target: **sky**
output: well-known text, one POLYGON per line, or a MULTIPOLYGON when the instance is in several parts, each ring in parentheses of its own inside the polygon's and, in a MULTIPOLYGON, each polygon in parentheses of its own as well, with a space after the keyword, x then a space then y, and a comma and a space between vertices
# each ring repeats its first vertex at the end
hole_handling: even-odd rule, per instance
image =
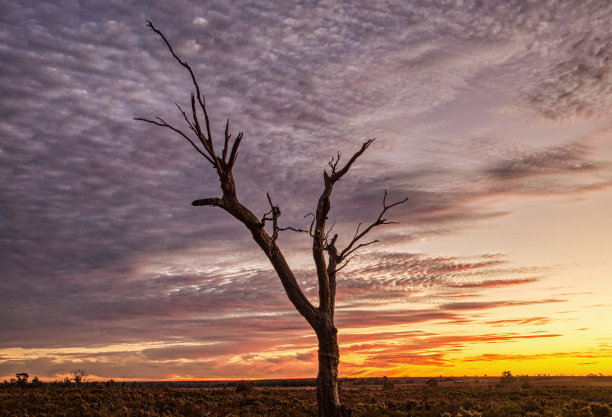
MULTIPOLYGON (((278 278, 244 227, 217 207, 191 207, 192 200, 220 195, 218 181, 208 162, 172 131, 137 121, 133 117, 161 118, 183 129, 183 120, 174 103, 188 108, 192 87, 189 76, 172 58, 159 37, 145 26, 148 18, 168 37, 178 54, 192 66, 205 94, 215 140, 220 141, 228 118, 232 135, 245 132, 235 170, 239 200, 259 216, 268 211, 267 192, 282 210, 281 226, 306 227, 323 187, 323 171, 338 150, 345 159, 370 138, 377 138, 334 190, 330 220, 339 234, 338 247, 348 244, 358 224, 374 221, 381 209, 385 189, 391 201, 409 199, 388 214, 397 223, 379 228, 370 236, 382 242, 367 247, 339 273, 336 316, 341 354, 340 376, 405 376, 533 374, 612 374, 611 294, 612 208, 612 3, 608 0, 490 1, 220 1, 52 1, 2 0, 0 10, 0 380, 25 371, 44 380, 63 379, 72 369, 81 368, 94 380, 166 380, 316 377, 316 336, 286 298, 278 278)), ((277 240, 308 297, 316 304, 316 278, 307 235, 285 231, 277 240)))

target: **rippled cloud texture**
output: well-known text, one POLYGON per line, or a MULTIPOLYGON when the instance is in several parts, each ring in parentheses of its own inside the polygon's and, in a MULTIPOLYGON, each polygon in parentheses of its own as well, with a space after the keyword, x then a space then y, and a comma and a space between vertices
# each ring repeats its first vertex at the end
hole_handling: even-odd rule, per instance
MULTIPOLYGON (((374 220, 380 210, 385 188, 391 200, 410 198, 390 214, 397 223, 372 235, 383 242, 369 247, 343 271, 338 284, 338 319, 344 375, 417 375, 502 373, 508 362, 524 373, 612 373, 611 338, 604 332, 608 303, 612 223, 606 214, 612 202, 612 70, 612 4, 608 1, 389 1, 385 2, 143 1, 4 1, 0 4, 0 375, 7 378, 22 370, 49 379, 60 378, 75 367, 84 368, 95 378, 146 379, 315 377, 316 338, 286 298, 277 278, 245 230, 219 209, 189 206, 192 200, 220 195, 213 170, 182 138, 132 118, 160 116, 179 127, 182 119, 174 104, 189 107, 190 79, 144 22, 149 19, 166 34, 181 57, 191 64, 203 86, 217 139, 229 117, 231 132, 245 134, 235 172, 240 200, 258 214, 266 212, 266 191, 283 209, 282 224, 305 228, 322 186, 322 171, 338 150, 347 156, 369 137, 378 139, 336 188, 331 216, 342 243, 351 238, 357 224, 374 220)), ((285 233, 279 239, 307 295, 316 302, 316 281, 305 235, 285 233)))

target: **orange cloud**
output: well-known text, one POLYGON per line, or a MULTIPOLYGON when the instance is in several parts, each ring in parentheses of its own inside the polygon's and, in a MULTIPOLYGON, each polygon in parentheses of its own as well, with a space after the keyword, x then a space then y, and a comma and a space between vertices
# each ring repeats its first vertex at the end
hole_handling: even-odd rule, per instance
POLYGON ((460 283, 448 285, 451 287, 454 288, 480 288, 501 287, 518 285, 531 283, 539 281, 537 278, 527 278, 523 279, 517 279, 497 280, 493 280, 467 283, 460 283))
POLYGON ((518 319, 509 319, 489 321, 485 322, 488 324, 495 325, 515 325, 534 324, 541 325, 548 324, 552 319, 545 317, 530 317, 532 318, 518 319))

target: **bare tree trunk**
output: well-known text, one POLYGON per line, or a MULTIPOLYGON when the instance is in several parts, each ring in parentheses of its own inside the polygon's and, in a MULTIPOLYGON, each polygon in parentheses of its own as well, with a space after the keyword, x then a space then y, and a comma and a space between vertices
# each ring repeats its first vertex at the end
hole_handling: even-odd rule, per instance
POLYGON ((318 358, 319 367, 316 386, 319 417, 343 417, 351 415, 340 403, 338 392, 338 377, 339 349, 337 341, 337 329, 332 325, 316 331, 319 343, 318 358))

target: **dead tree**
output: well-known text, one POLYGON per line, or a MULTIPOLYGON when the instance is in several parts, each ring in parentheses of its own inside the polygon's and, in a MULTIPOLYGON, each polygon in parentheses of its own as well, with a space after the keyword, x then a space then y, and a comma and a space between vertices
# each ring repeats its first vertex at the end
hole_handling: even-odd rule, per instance
POLYGON ((211 134, 211 126, 204 96, 189 64, 178 57, 166 37, 148 20, 146 25, 161 38, 176 61, 189 72, 196 93, 191 93, 191 107, 188 112, 176 105, 191 132, 187 133, 169 124, 159 117, 153 120, 139 117, 135 119, 170 129, 181 136, 214 168, 220 181, 222 196, 194 200, 192 206, 213 206, 221 208, 243 224, 251 233, 254 240, 268 258, 279 278, 288 297, 297 310, 313 328, 318 338, 318 358, 319 366, 316 384, 319 416, 324 417, 347 416, 351 414, 339 401, 337 383, 339 356, 337 329, 334 324, 334 307, 336 291, 336 274, 345 267, 359 249, 379 241, 363 241, 373 228, 385 224, 392 224, 384 216, 392 207, 404 203, 407 199, 388 204, 385 190, 381 212, 377 219, 366 227, 359 225, 353 237, 345 248, 339 250, 336 245, 338 235, 326 229, 332 191, 335 185, 349 170, 354 163, 372 143, 373 139, 365 141, 345 164, 340 165, 340 153, 329 162, 329 171, 323 170, 324 188, 320 196, 309 230, 290 227, 281 228, 278 221, 281 214, 279 206, 267 195, 270 210, 260 218, 239 202, 232 171, 235 164, 243 134, 239 133, 232 141, 229 131, 229 119, 226 124, 221 153, 216 150, 211 134), (312 252, 317 273, 319 292, 319 306, 315 307, 304 294, 277 244, 278 233, 285 230, 307 233, 312 239, 312 252))

